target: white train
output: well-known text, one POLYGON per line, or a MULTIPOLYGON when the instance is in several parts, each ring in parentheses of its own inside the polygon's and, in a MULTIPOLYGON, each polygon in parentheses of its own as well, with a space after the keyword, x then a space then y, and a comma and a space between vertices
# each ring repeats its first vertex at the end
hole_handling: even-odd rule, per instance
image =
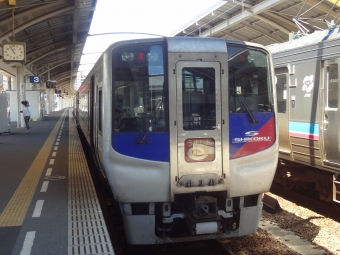
POLYGON ((120 205, 127 239, 130 244, 149 244, 240 236, 256 232, 262 209, 262 193, 269 191, 275 172, 278 160, 278 138, 273 67, 269 50, 257 44, 213 38, 154 38, 118 42, 111 45, 101 56, 77 92, 75 112, 79 125, 94 153, 98 163, 109 183, 115 199, 120 205))

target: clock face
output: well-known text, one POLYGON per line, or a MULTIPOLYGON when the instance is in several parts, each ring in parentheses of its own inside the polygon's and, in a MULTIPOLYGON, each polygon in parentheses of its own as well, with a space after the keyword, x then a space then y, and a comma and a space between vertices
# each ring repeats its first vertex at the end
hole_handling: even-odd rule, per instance
POLYGON ((5 61, 21 61, 25 60, 25 48, 23 44, 8 43, 3 45, 3 57, 5 61))

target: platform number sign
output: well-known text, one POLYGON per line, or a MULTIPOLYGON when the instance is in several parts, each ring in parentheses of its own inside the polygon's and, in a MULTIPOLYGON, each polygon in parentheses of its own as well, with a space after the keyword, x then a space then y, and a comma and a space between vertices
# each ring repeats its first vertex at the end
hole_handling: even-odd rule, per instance
POLYGON ((30 76, 30 83, 41 83, 41 77, 39 76, 30 76))

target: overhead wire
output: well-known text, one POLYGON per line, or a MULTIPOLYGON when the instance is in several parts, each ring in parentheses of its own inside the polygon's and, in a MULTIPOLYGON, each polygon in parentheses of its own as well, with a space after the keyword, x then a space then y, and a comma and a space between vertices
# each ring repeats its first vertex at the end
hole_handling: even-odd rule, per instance
POLYGON ((299 13, 300 13, 307 2, 307 0, 306 0, 302 6, 301 7, 299 11, 295 17, 296 19, 298 17, 299 13))
MULTIPOLYGON (((333 5, 332 7, 326 15, 325 19, 324 19, 325 21, 327 17, 331 11, 332 11, 339 1, 340 0, 337 0, 333 5)), ((338 15, 339 15, 339 14, 338 13, 338 15)))
POLYGON ((314 5, 299 16, 299 17, 303 16, 303 15, 317 6, 323 2, 325 1, 323 0, 321 1, 318 2, 318 3, 314 5))

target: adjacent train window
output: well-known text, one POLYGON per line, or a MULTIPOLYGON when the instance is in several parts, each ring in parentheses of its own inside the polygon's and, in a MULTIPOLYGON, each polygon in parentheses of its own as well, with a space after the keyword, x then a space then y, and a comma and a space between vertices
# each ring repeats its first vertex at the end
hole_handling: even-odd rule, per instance
POLYGON ((276 86, 277 96, 277 100, 278 112, 281 113, 286 113, 287 97, 287 78, 286 74, 278 74, 275 76, 276 86))
POLYGON ((183 130, 213 130, 216 126, 216 105, 215 82, 215 68, 197 67, 186 67, 182 69, 182 95, 183 117, 183 130))
POLYGON ((114 81, 113 109, 115 109, 113 113, 113 121, 114 132, 144 132, 147 128, 147 132, 159 132, 166 131, 165 104, 164 74, 163 45, 139 45, 137 46, 123 46, 115 51, 113 55, 113 71, 114 81))
POLYGON ((339 86, 338 67, 338 65, 337 64, 333 64, 327 67, 327 107, 332 108, 338 108, 338 104, 339 86))
POLYGON ((234 46, 228 45, 227 48, 228 52, 229 78, 229 100, 230 113, 242 113, 250 111, 253 112, 272 112, 272 95, 270 79, 270 71, 268 63, 268 55, 261 51, 255 49, 251 49, 238 46, 234 46))

